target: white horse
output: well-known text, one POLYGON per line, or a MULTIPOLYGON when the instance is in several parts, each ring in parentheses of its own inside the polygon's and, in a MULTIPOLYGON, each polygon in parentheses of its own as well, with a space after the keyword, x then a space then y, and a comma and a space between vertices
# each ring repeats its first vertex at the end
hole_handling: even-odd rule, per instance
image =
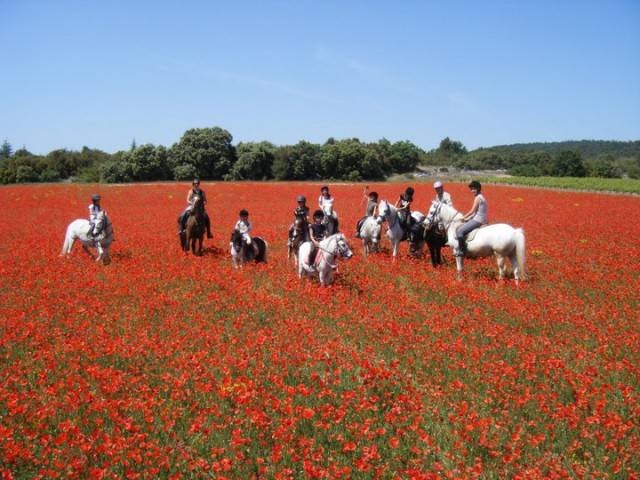
POLYGON ((358 232, 359 236, 363 243, 363 250, 365 258, 370 253, 378 250, 381 234, 381 224, 383 220, 379 217, 372 216, 368 216, 362 223, 358 232))
MULTIPOLYGON (((525 236, 522 228, 514 228, 507 224, 494 224, 471 231, 467 238, 467 257, 474 258, 484 257, 495 254, 499 271, 499 278, 503 279, 505 275, 505 256, 510 259, 516 283, 525 279, 525 236)), ((442 222, 446 229, 449 245, 457 251, 456 260, 458 278, 462 278, 463 268, 463 256, 459 254, 459 247, 455 232, 463 223, 463 215, 452 207, 440 202, 434 202, 431 207, 426 222, 442 222)))
POLYGON ((320 283, 323 287, 334 282, 334 273, 337 267, 335 262, 337 257, 349 259, 353 254, 347 243, 345 236, 341 232, 330 236, 319 242, 319 247, 312 270, 309 264, 309 256, 312 246, 312 242, 305 242, 300 246, 298 254, 298 274, 301 279, 304 275, 311 276, 317 272, 320 283))
MULTIPOLYGON (((405 231, 401 223, 396 207, 385 200, 382 200, 378 207, 378 213, 380 218, 387 221, 388 227, 386 234, 393 246, 393 254, 394 259, 397 255, 399 250, 399 245, 405 235, 405 231)), ((415 222, 419 223, 424 220, 424 215, 418 211, 412 211, 411 214, 415 222)))
POLYGON ((112 224, 104 210, 102 210, 97 214, 94 226, 94 231, 98 233, 91 239, 88 235, 91 225, 89 221, 85 219, 77 219, 71 222, 67 228, 64 243, 62 248, 61 255, 70 254, 73 246, 76 240, 80 241, 85 252, 94 258, 88 247, 97 248, 96 261, 101 262, 105 265, 109 264, 111 260, 109 253, 110 247, 114 239, 114 232, 112 224))

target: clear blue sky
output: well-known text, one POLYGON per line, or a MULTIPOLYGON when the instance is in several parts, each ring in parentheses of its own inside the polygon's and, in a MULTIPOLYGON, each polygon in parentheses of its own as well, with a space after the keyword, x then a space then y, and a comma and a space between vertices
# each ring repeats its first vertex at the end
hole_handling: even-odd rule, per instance
POLYGON ((640 0, 466 1, 228 1, 64 1, 0 0, 0 139, 41 154, 57 148, 80 149, 83 145, 111 152, 128 148, 132 141, 170 146, 189 128, 219 126, 229 130, 236 142, 268 140, 278 144, 292 144, 302 139, 322 144, 328 137, 343 138, 409 140, 429 151, 445 136, 462 141, 469 149, 506 143, 579 139, 640 140, 640 0))

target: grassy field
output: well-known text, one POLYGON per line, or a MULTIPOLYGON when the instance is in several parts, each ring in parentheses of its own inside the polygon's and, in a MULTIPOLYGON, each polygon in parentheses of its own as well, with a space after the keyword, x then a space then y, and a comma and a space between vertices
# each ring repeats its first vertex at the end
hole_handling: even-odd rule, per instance
MULTIPOLYGON (((639 320, 640 242, 625 242, 619 254, 613 239, 640 236, 640 225, 627 221, 640 210, 640 197, 579 192, 492 185, 487 190, 491 220, 525 228, 527 242, 527 282, 499 281, 494 258, 465 261, 465 279, 457 282, 450 250, 445 248, 445 265, 435 270, 427 259, 411 259, 403 242, 398 260, 392 260, 386 238, 381 253, 364 258, 352 230, 365 209, 361 184, 331 184, 341 225, 355 252, 354 259, 337 262, 337 282, 328 289, 298 278, 286 251, 286 237, 297 195, 306 195, 314 209, 320 183, 204 183, 215 238, 206 241, 202 258, 179 251, 175 218, 183 208, 189 185, 176 183, 124 185, 56 184, 0 187, 0 451, 0 479, 181 479, 500 479, 637 479, 640 471, 640 327, 639 320), (70 256, 58 257, 66 227, 75 217, 84 217, 92 193, 98 192, 116 230, 110 266, 98 265, 77 246, 70 256), (229 253, 229 236, 241 207, 249 210, 256 234, 269 241, 269 263, 233 269, 229 253)), ((415 210, 423 210, 433 196, 432 185, 415 181, 415 210)), ((472 197, 464 182, 446 184, 457 204, 469 206, 472 197)), ((385 199, 394 199, 409 183, 370 184, 385 199)))
POLYGON ((484 177, 479 180, 488 183, 494 183, 549 188, 567 189, 610 192, 640 194, 640 180, 636 179, 619 179, 584 177, 580 178, 570 177, 517 177, 484 177))

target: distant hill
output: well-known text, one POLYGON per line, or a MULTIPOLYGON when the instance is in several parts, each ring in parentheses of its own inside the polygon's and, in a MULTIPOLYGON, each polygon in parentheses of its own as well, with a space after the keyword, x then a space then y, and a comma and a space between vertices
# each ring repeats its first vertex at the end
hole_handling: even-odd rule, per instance
POLYGON ((553 155, 560 152, 569 150, 579 152, 584 160, 597 157, 603 155, 609 155, 615 158, 624 157, 640 156, 640 140, 634 141, 583 140, 570 140, 572 141, 521 143, 479 148, 472 152, 484 151, 505 152, 521 152, 542 151, 553 155))

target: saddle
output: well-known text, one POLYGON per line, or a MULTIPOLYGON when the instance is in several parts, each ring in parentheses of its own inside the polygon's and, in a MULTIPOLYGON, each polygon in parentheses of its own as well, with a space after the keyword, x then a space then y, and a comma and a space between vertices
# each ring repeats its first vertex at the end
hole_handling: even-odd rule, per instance
POLYGON ((477 228, 468 233, 464 238, 465 238, 465 242, 467 243, 472 241, 480 230, 488 226, 488 225, 485 224, 480 227, 477 228))

